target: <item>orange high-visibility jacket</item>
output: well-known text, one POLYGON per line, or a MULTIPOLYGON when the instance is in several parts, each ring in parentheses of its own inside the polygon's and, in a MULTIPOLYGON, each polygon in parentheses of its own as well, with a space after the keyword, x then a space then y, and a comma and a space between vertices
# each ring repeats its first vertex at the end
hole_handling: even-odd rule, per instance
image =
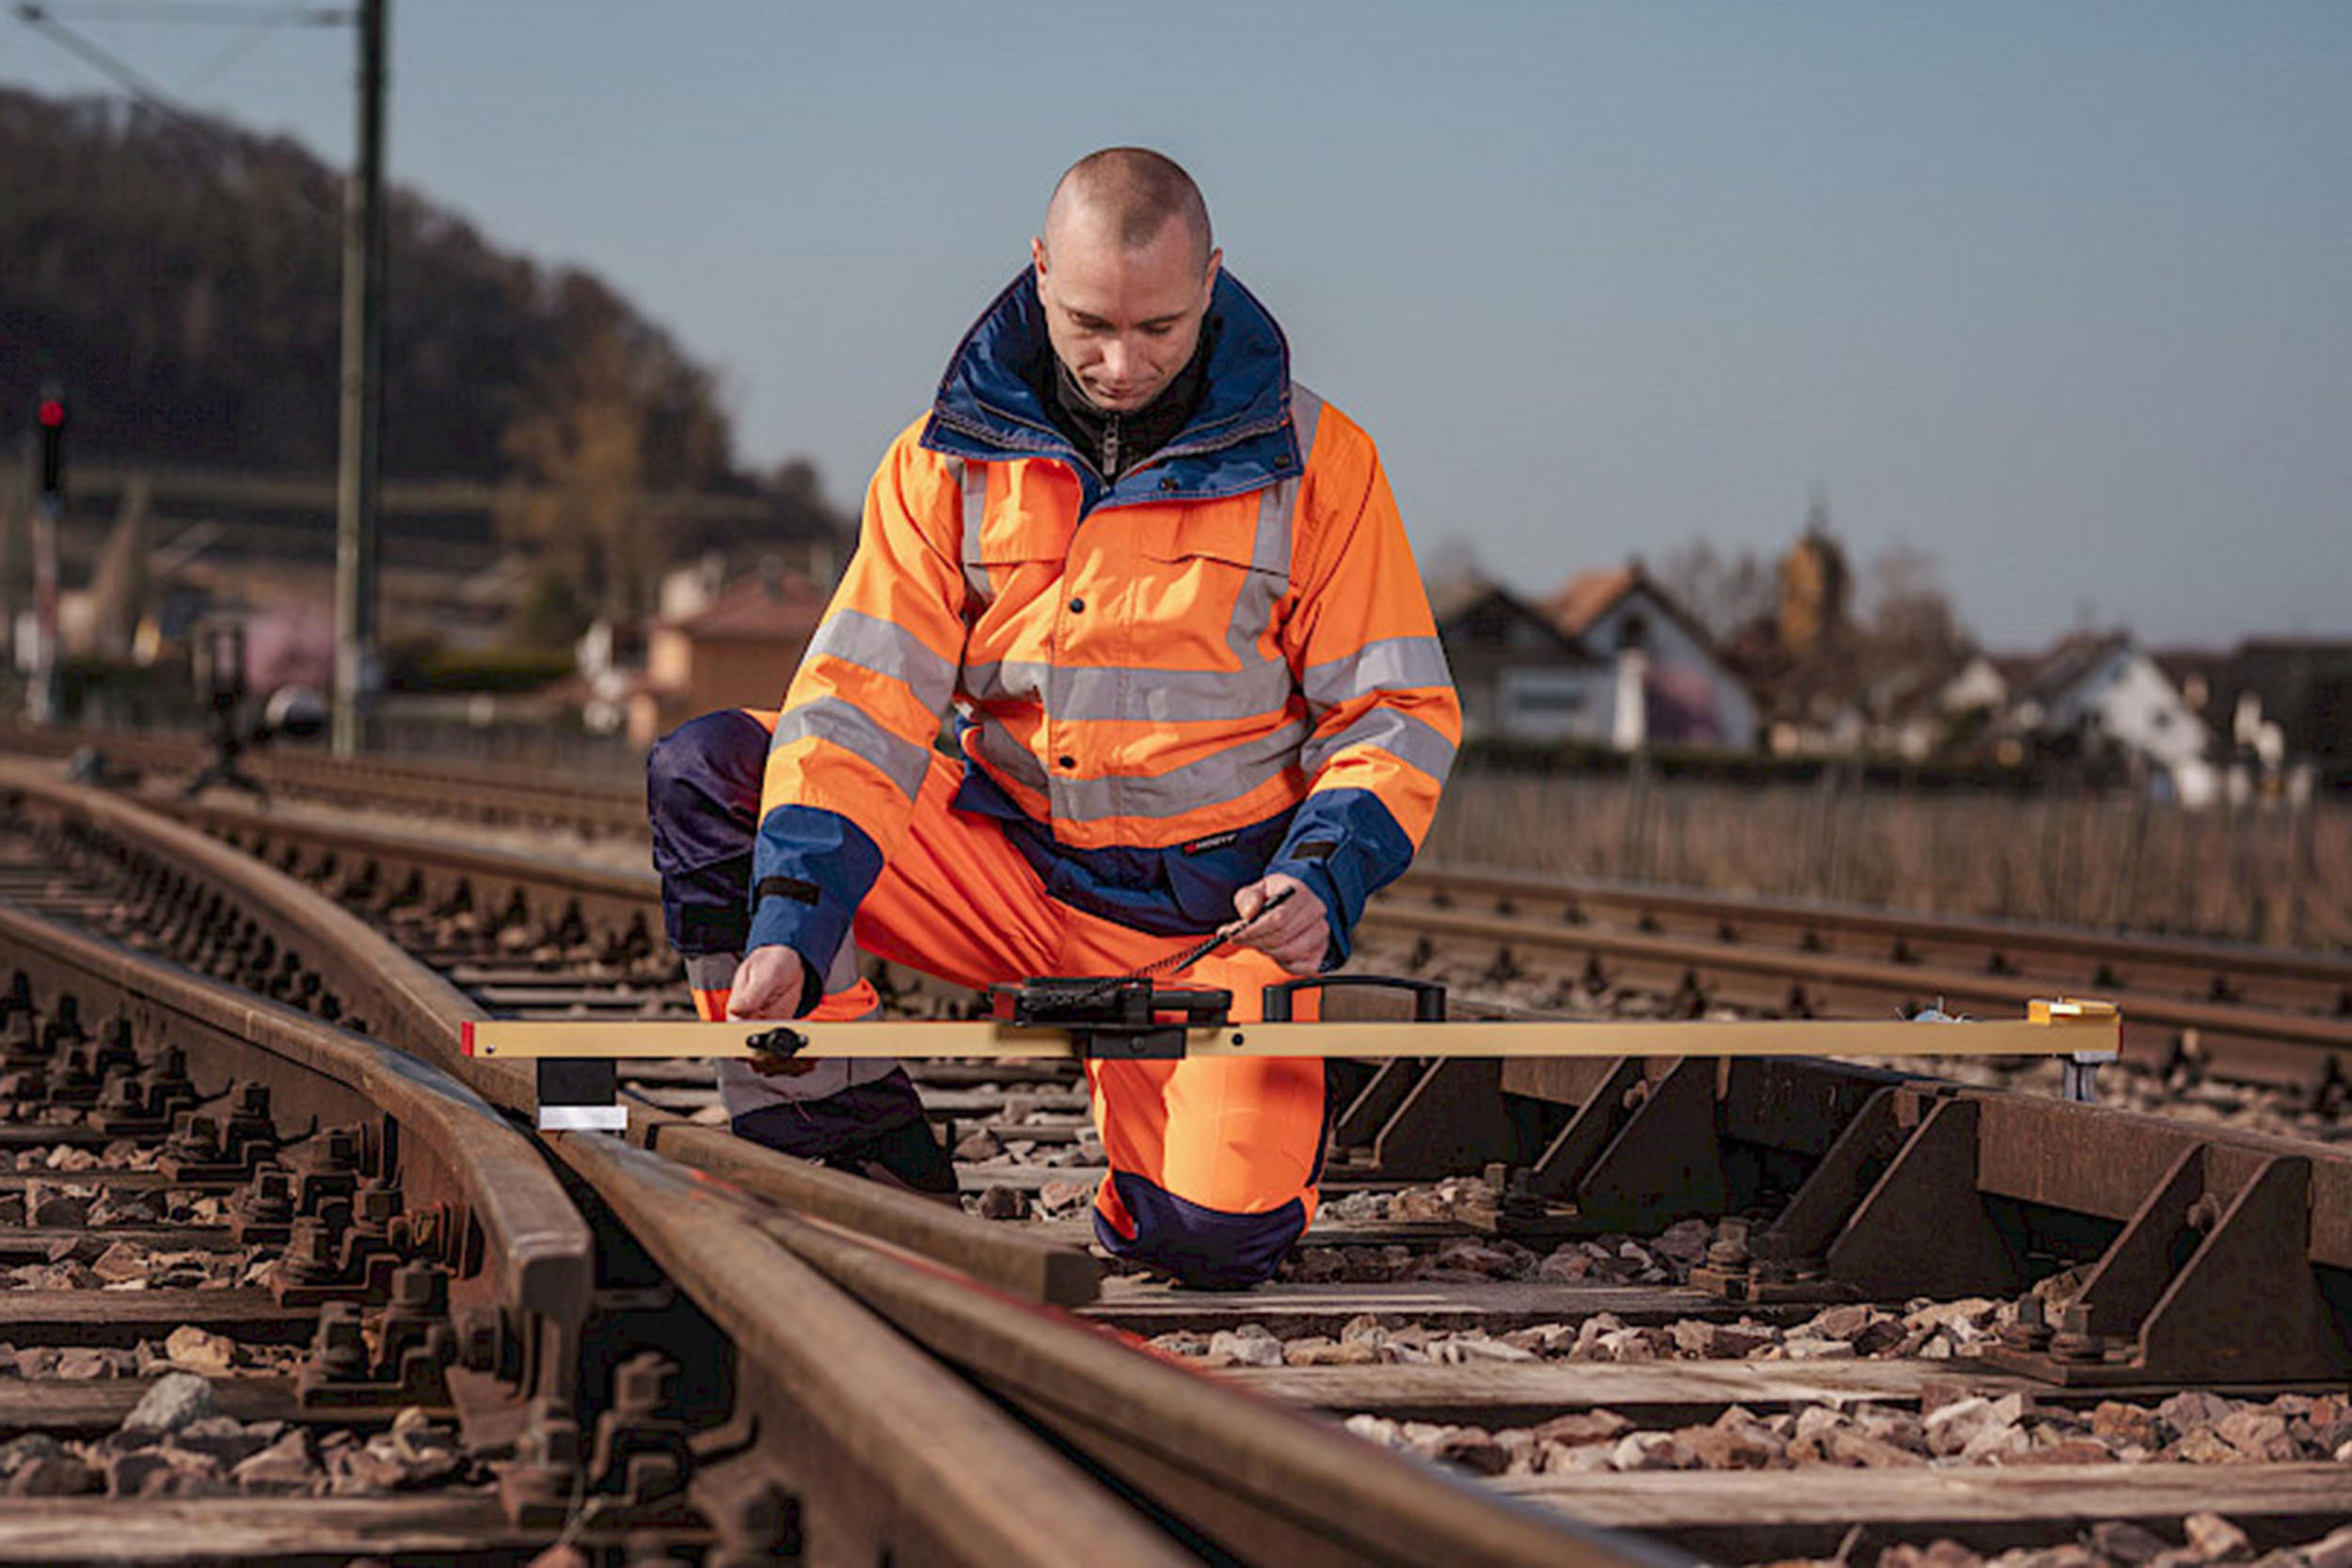
POLYGON ((785 942, 823 974, 860 901, 901 839, 943 717, 953 704, 966 774, 956 805, 997 817, 1057 897, 1136 927, 1168 934, 1205 931, 1232 917, 1233 892, 1273 871, 1298 877, 1329 911, 1334 965, 1370 893, 1402 872, 1426 832, 1460 736, 1460 710, 1415 564, 1372 438, 1290 378, 1286 342, 1264 309, 1228 274, 1215 285, 1202 394, 1193 418, 1158 451, 1108 485, 1047 416, 1041 385, 1050 349, 1032 274, 1023 273, 958 347, 931 411, 895 441, 868 489, 859 547, 790 689, 769 755, 754 871, 753 945, 785 942))

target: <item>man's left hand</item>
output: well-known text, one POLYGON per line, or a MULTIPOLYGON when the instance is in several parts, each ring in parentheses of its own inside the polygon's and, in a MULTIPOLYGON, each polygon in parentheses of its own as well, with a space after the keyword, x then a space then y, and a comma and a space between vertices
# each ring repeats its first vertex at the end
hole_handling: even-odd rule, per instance
POLYGON ((1230 939, 1235 945, 1262 951, 1294 975, 1307 976, 1318 974, 1329 942, 1327 909, 1323 902, 1295 878, 1276 874, 1238 890, 1233 906, 1246 924, 1230 939))

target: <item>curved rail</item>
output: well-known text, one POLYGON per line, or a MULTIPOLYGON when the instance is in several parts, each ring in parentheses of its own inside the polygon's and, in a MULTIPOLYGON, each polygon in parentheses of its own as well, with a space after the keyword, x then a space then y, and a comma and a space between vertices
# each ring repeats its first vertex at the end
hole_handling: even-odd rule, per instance
MULTIPOLYGON (((1567 1563, 1625 1568, 1681 1560, 1465 1485, 1302 1417, 1275 1417, 1259 1402, 1151 1361, 1080 1323, 1034 1320, 1020 1360, 976 1338, 1008 1298, 936 1263, 876 1249, 867 1238, 760 1207, 745 1193, 662 1157, 697 1147, 691 1133, 633 1111, 630 1140, 571 1132, 547 1141, 731 1346, 729 1368, 705 1398, 721 1400, 724 1418, 709 1437, 708 1484, 733 1500, 713 1504, 722 1536, 748 1540, 787 1502, 805 1527, 909 1559, 981 1562, 1065 1561, 1074 1542, 1095 1561, 1173 1561, 1168 1537, 1123 1503, 1112 1505, 1070 1460, 983 1401, 940 1394, 935 1362, 912 1360, 845 1299, 841 1318, 794 1258, 820 1256, 870 1304, 896 1291, 944 1314, 932 1352, 973 1369, 1093 1467, 1114 1474, 1183 1540, 1209 1541, 1247 1561, 1280 1560, 1321 1533, 1347 1549, 1310 1561, 1567 1563), (1080 1424, 1056 1418, 1030 1386, 1037 1369, 1101 1369, 1129 1368, 1119 1386, 1184 1388, 1190 1410, 1180 1423, 1133 1402, 1080 1424)), ((313 994, 423 1057, 452 1058, 461 1024, 481 1010, 324 899, 190 830, 154 822, 135 808, 7 768, 0 781, 32 808, 78 823, 89 851, 110 856, 149 887, 198 876, 239 888, 235 900, 179 887, 172 896, 208 898, 207 923, 254 926, 274 955, 260 966, 274 977, 316 978, 313 994)), ((531 1085, 507 1064, 473 1063, 465 1071, 485 1097, 514 1111, 532 1109, 531 1085)), ((521 1441, 525 1456, 562 1456, 572 1444, 560 1418, 543 1411, 521 1441)), ((727 1139, 740 1170, 764 1160, 727 1139)), ((628 1405, 616 1373, 614 1405, 628 1405)))

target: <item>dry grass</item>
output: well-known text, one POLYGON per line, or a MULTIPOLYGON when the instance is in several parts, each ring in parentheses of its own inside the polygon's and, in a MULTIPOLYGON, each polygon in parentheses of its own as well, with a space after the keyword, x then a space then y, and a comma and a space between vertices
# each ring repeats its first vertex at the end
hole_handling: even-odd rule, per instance
POLYGON ((1835 784, 1749 787, 1647 778, 1495 776, 1458 777, 1451 784, 1423 855, 1434 861, 1762 895, 2330 949, 2352 947, 2352 806, 2274 802, 2195 812, 2135 798, 2076 796, 2029 799, 1869 790, 1835 784))

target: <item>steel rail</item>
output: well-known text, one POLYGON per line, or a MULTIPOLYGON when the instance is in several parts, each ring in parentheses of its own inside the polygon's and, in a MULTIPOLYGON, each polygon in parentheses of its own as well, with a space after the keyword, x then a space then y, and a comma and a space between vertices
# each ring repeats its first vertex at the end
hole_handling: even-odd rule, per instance
POLYGON ((573 1397, 595 1262, 593 1237, 535 1147, 488 1102, 454 1078, 414 1056, 265 999, 193 975, 44 918, 0 906, 0 955, 42 990, 107 994, 142 1036, 168 1040, 185 1053, 191 1076, 207 1101, 218 1098, 263 1054, 280 1066, 273 1083, 275 1114, 318 1125, 362 1124, 388 1116, 399 1132, 380 1177, 398 1176, 407 1207, 420 1212, 439 1201, 458 1204, 484 1239, 484 1268, 453 1279, 452 1298, 491 1307, 504 1319, 498 1329, 525 1354, 519 1399, 573 1397))
MULTIPOLYGON (((546 769, 505 765, 441 763, 374 757, 355 764, 295 747, 252 749, 238 763, 247 777, 274 792, 377 808, 429 808, 429 815, 489 822, 554 824, 598 834, 643 833, 645 825, 642 794, 615 785, 551 777, 546 769)), ((209 759, 210 744, 196 734, 22 727, 0 730, 0 746, 12 752, 58 757, 87 748, 114 765, 147 771, 191 775, 209 759)))
MULTIPOLYGON (((1788 1007, 1794 987, 1809 1013, 1841 1003, 1857 1010, 1943 1001, 1946 1012, 1963 1006, 2017 1011, 2049 991, 2047 981, 1964 969, 1936 969, 1833 954, 1648 935, 1632 931, 1376 904, 1366 911, 1362 928, 1506 946, 1522 964, 1533 952, 1645 966, 1673 990, 1677 976, 1689 976, 1704 996, 1747 985, 1740 1000, 1770 1007, 1788 1007)), ((2312 1069, 2324 1074, 2333 1059, 2340 1073, 2352 1066, 2352 1020, 2196 1001, 2124 988, 2099 995, 2118 1007, 2126 1019, 2127 1054, 2161 1065, 2172 1043, 2153 1032, 2185 1030, 2282 1042, 2315 1053, 2312 1069)))
POLYGON ((567 1132, 548 1140, 551 1151, 598 1193, 665 1269, 687 1287, 735 1347, 739 1376, 764 1392, 752 1442, 798 1496, 809 1535, 847 1561, 842 1541, 872 1539, 887 1546, 886 1559, 986 1564, 1065 1564, 1080 1543, 1089 1563, 1159 1565, 1195 1560, 1157 1528, 933 1360, 880 1325, 871 1312, 762 1233, 770 1210, 733 1190, 698 1179, 674 1162, 606 1134, 567 1132))
MULTIPOLYGON (((1702 995, 1776 1012, 1882 1016, 1899 1006, 1907 1011, 1943 999, 1947 1012, 1964 1007, 2015 1016, 2051 993, 2051 985, 2029 974, 1937 967, 1785 946, 1649 934, 1634 929, 1466 912, 1388 898, 1370 904, 1360 927, 1368 937, 1412 938, 1507 949, 1523 969, 1544 953, 1581 964, 1589 959, 1638 968, 1660 990, 1672 993, 1691 979, 1702 995)), ((467 896, 476 909, 506 910, 518 898, 541 911, 542 926, 575 913, 616 946, 639 946, 649 922, 658 923, 659 883, 650 872, 620 871, 403 834, 279 819, 238 806, 166 803, 159 808, 281 861, 294 845, 307 846, 310 855, 372 859, 424 880, 430 896, 467 896)), ((2274 1064, 2255 1060, 2259 1079, 2310 1085, 2332 1076, 2352 1081, 2352 1018, 2247 1006, 2128 988, 2097 993, 2122 1010, 2128 1058, 2160 1069, 2175 1058, 2184 1037, 2195 1039, 2217 1071, 2233 1066, 2226 1042, 2267 1043, 2291 1054, 2274 1064)))
MULTIPOLYGON (((738 1344, 738 1380, 756 1402, 749 1442, 789 1478, 842 1484, 867 1505, 836 1517, 837 1527, 917 1556, 975 1562, 1067 1561, 1072 1542, 1089 1542, 1089 1560, 1155 1561, 1149 1556, 1121 1557, 1122 1539, 1103 1533, 1091 1492, 1057 1478, 1070 1462, 1038 1452, 1018 1426, 985 1403, 946 1418, 942 1429, 886 1395, 893 1380, 921 1368, 864 1376, 866 1367, 890 1365, 868 1335, 827 1328, 795 1348, 804 1301, 786 1294, 788 1272, 761 1262, 794 1221, 667 1157, 696 1143, 633 1113, 631 1133, 663 1146, 659 1153, 597 1134, 564 1133, 548 1141, 557 1155, 584 1177, 691 1298, 738 1344), (840 1465, 812 1457, 807 1436, 820 1425, 846 1457, 840 1465), (973 1423, 991 1430, 950 1447, 915 1439, 973 1423), (985 1497, 1003 1515, 982 1528, 964 1515, 985 1497), (1009 1473, 1000 1486, 964 1473, 993 1469, 1001 1459, 1009 1473), (771 1423, 782 1431, 772 1450, 757 1433, 771 1423)), ((302 921, 335 940, 315 959, 339 975, 389 967, 385 940, 256 862, 178 824, 140 823, 137 808, 0 769, 0 785, 61 815, 87 803, 117 834, 141 834, 250 891, 271 923, 302 921)), ((1437 1560, 1569 1562, 1624 1568, 1685 1560, 1576 1528, 1569 1520, 1435 1479, 1421 1490, 1413 1540, 1438 1543, 1437 1560), (1489 1560, 1484 1543, 1520 1544, 1489 1560)), ((1322 1497, 1336 1513, 1381 1516, 1385 1501, 1348 1483, 1397 1488, 1396 1466, 1333 1425, 1301 1420, 1279 1442, 1284 1468, 1267 1494, 1322 1497), (1319 1490, 1297 1491, 1312 1476, 1319 1490)), ((427 1055, 448 1055, 465 1022, 485 1015, 442 981, 412 973, 405 980, 381 974, 370 991, 372 1030, 427 1055)), ((1009 1297, 919 1256, 878 1248, 873 1238, 834 1231, 867 1259, 861 1288, 880 1292, 893 1277, 964 1295, 967 1325, 998 1312, 1009 1297)), ((1232 1446, 1265 1418, 1262 1405, 1226 1389, 1235 1403, 1205 1424, 1210 1447, 1191 1451, 1193 1486, 1222 1487, 1232 1446)), ((1282 1561, 1300 1538, 1343 1523, 1300 1515, 1294 1499, 1282 1526, 1263 1539, 1244 1529, 1244 1560, 1282 1561)), ((509 1064, 476 1063, 484 1094, 513 1110, 533 1109, 533 1095, 509 1064)), ((1093 1465, 1118 1471, 1122 1434, 1073 1429, 1060 1434, 1093 1465)), ((1089 1329, 1057 1324, 1070 1338, 1094 1344, 1089 1329)), ((1150 1508, 1191 1516, 1144 1490, 1150 1508)), ((1195 1495, 1185 1502, 1214 1519, 1216 1510, 1195 1495)), ((1152 1411, 1129 1410, 1129 1422, 1153 1423, 1152 1411)), ((1135 1549, 1161 1549, 1149 1535, 1135 1549)))
MULTIPOLYGON (((2131 1378, 2156 1375, 2155 1354, 2183 1343, 2154 1333, 2160 1319, 2180 1327, 2185 1305, 2210 1315, 2198 1297, 2222 1287, 2230 1312, 2256 1314, 2261 1328, 2308 1332, 2326 1322, 2324 1305, 2305 1300, 2286 1311, 2264 1304, 2276 1266, 2344 1268, 2343 1160, 2313 1156, 2307 1146, 2247 1138, 2018 1097, 1966 1093, 1948 1098, 1922 1084, 1915 1106, 1888 1111, 1882 1132, 1866 1117, 1843 1123, 1818 1171, 1773 1233, 1789 1232, 1778 1256, 1805 1255, 1825 1240, 1832 1275, 1858 1280, 1873 1293, 1919 1283, 1907 1271, 1937 1237, 1968 1266, 1945 1282, 1976 1291, 2011 1288, 1996 1233, 2019 1212, 2088 1213, 2126 1227, 2100 1263, 2106 1289, 2076 1334, 2110 1347, 2083 1375, 2131 1378), (1908 1128, 1910 1140, 1867 1202, 1844 1210, 1868 1184, 1854 1178, 1885 1155, 1869 1149, 1908 1128), (2160 1300, 2164 1275, 2147 1270, 2181 1249, 2170 1232, 2213 1233, 2160 1300), (2136 1323, 2152 1311, 2138 1339, 2146 1368, 2118 1360, 2136 1323), (1984 1200, 1983 1212, 1970 1215, 1969 1193, 1984 1200), (1899 1197, 1913 1212, 1893 1214, 1899 1197)), ((1228 1484, 1219 1465, 1150 1449, 1153 1411, 1142 1404, 1144 1433, 1092 1427, 1040 1392, 1030 1414, 1192 1524, 1187 1508, 1213 1521, 1228 1484)), ((845 1273, 879 1266, 870 1244, 806 1223, 766 1217, 761 1226, 810 1258, 829 1247, 846 1250, 845 1273)), ((1280 1504, 1309 1493, 1293 1473, 1269 1488, 1268 1518, 1229 1527, 1307 1562, 1296 1525, 1285 1535, 1280 1504)), ((975 1375, 1009 1389, 1009 1365, 1027 1372, 1019 1345, 964 1337, 958 1327, 942 1342, 963 1347, 975 1375)), ((2255 1333, 2254 1339, 2294 1344, 2292 1333, 2255 1333)), ((1783 1097, 1766 1096, 1783 1118, 1791 1107, 1783 1097)), ((893 1318, 910 1323, 921 1314, 909 1307, 893 1318)))
POLYGON ((854 1237, 804 1220, 769 1216, 760 1227, 909 1334, 1068 1438, 1221 1549, 1291 1568, 1472 1562, 1502 1568, 1553 1564, 1567 1568, 1626 1568, 1675 1559, 1645 1543, 1572 1524, 1557 1513, 1493 1506, 1493 1492, 1343 1435, 1324 1421, 1131 1346, 1124 1337, 1048 1308, 988 1296, 935 1270, 901 1268, 854 1237))
MULTIPOLYGON (((2046 972, 2054 959, 2090 965, 2091 973, 2058 975, 2076 990, 2093 986, 2098 970, 2169 972, 2228 989, 2249 982, 2280 983, 2308 990, 2318 1010, 2344 1011, 2352 995, 2352 954, 2305 952, 2223 941, 1746 895, 1589 878, 1540 876, 1489 867, 1423 863, 1375 901, 1445 906, 1483 900, 1523 913, 1528 907, 1571 911, 1581 923, 1606 916, 1643 930, 1670 920, 1753 943, 1772 933, 1792 933, 1799 942, 1825 945, 1844 940, 1886 945, 1893 962, 1959 945, 2046 972)), ((644 832, 643 797, 630 785, 568 782, 540 769, 386 759, 358 767, 296 750, 256 753, 250 766, 261 780, 330 800, 407 806, 501 819, 568 822, 596 832, 644 832)), ((191 737, 102 732, 17 730, 5 737, 10 747, 58 753, 78 744, 96 744, 148 766, 186 768, 203 760, 203 745, 191 737)))
POLYGON ((1487 867, 1422 862, 1391 891, 1402 901, 1485 901, 1524 915, 1534 909, 1569 911, 1589 921, 1604 911, 1636 927, 1669 917, 1701 929, 1727 929, 1726 940, 1757 941, 1761 932, 1786 932, 1824 942, 1841 937, 1900 944, 1905 951, 1927 951, 1960 943, 2023 958, 2072 957, 2125 969, 2160 965, 2206 974, 2305 981, 2323 986, 2352 987, 2352 954, 2311 952, 2230 942, 1817 901, 1709 893, 1700 890, 1572 877, 1549 877, 1487 867))
MULTIPOLYGON (((446 980, 408 956, 388 938, 339 906, 215 838, 144 809, 138 802, 75 786, 21 763, 0 762, 0 790, 12 792, 56 816, 85 819, 215 886, 233 890, 240 905, 283 954, 294 954, 317 973, 342 1014, 456 1076, 494 1103, 529 1116, 537 1111, 537 1079, 525 1064, 465 1057, 457 1045, 465 1024, 489 1016, 446 980)), ((839 1178, 733 1137, 705 1137, 648 1105, 630 1106, 630 1136, 641 1145, 661 1139, 663 1153, 774 1198, 857 1225, 878 1238, 945 1259, 1003 1287, 1070 1304, 1091 1299, 1100 1269, 1086 1253, 850 1178, 839 1178)), ((517 879, 562 868, 535 861, 527 866, 469 849, 461 862, 481 861, 517 879)), ((567 890, 598 883, 598 874, 574 867, 567 890)), ((404 847, 421 854, 433 847, 417 840, 404 847)))

